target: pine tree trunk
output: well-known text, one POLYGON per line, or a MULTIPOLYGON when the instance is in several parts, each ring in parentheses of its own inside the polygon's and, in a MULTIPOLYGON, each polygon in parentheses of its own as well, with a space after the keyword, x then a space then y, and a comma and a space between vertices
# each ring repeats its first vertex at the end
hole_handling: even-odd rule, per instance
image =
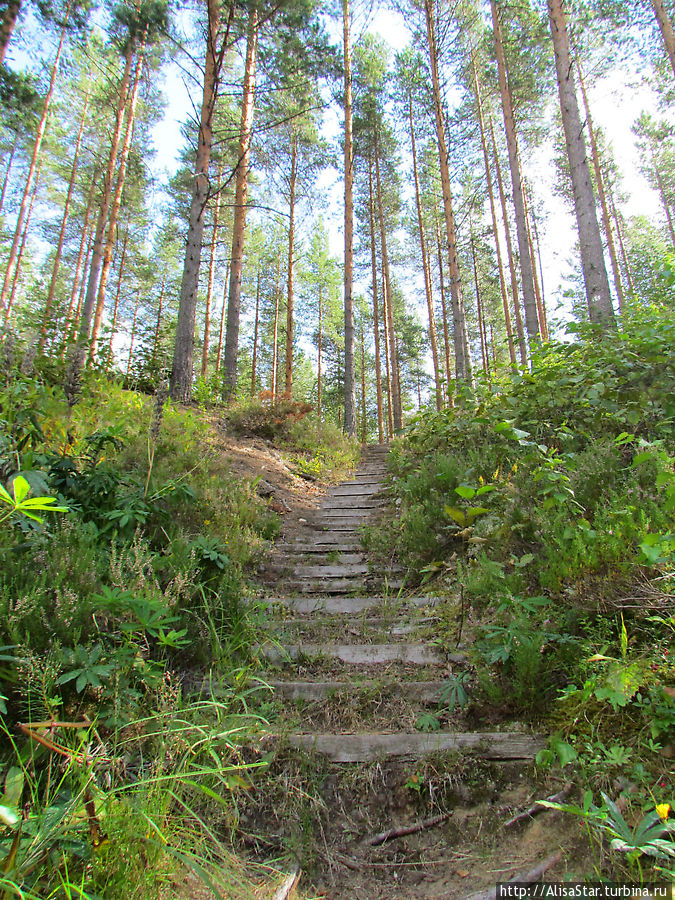
POLYGON ((491 7, 495 48, 498 66, 499 83, 510 168, 522 283, 526 325, 529 338, 531 344, 539 339, 539 326, 534 285, 525 218, 522 183, 518 144, 512 99, 505 59, 499 15, 496 0, 491 0, 491 7))
POLYGON ((675 33, 663 0, 651 0, 652 7, 660 30, 668 57, 674 74, 675 74, 675 33))
POLYGON ((350 31, 350 21, 351 17, 349 0, 342 0, 343 18, 344 105, 344 179, 345 183, 344 196, 344 328, 345 350, 344 399, 344 430, 347 435, 356 436, 356 417, 354 343, 353 276, 353 174, 352 105, 352 85, 350 31))
POLYGON ((549 19, 554 50, 560 105, 573 190, 580 245, 582 266, 590 320, 605 327, 615 327, 615 323, 600 231, 597 220, 595 202, 575 88, 567 27, 561 0, 548 0, 549 19))
POLYGON ((517 363, 511 318, 509 308, 497 222, 493 184, 484 124, 481 95, 473 52, 472 54, 472 73, 479 125, 481 145, 483 155, 487 186, 498 269, 508 348, 511 365, 515 367, 517 363))
POLYGON ((366 388, 365 365, 365 345, 364 330, 362 325, 360 338, 361 350, 361 443, 366 446, 367 440, 366 402, 366 388))
MULTIPOLYGON (((76 305, 72 331, 70 337, 70 341, 75 341, 77 337, 86 287, 86 280, 83 274, 79 287, 79 292, 76 305)), ((93 248, 94 236, 93 228, 89 233, 83 271, 86 272, 88 267, 89 262, 93 248)))
POLYGON ((8 301, 5 311, 4 322, 4 327, 7 326, 15 299, 22 264, 23 256, 28 236, 29 226, 35 199, 38 189, 41 171, 41 162, 35 175, 34 184, 29 206, 27 212, 20 244, 16 259, 16 263, 8 301))
POLYGON ((234 12, 234 3, 230 8, 226 31, 219 48, 218 43, 222 8, 219 0, 207 0, 208 25, 203 88, 195 169, 177 322, 171 378, 170 395, 173 400, 186 401, 190 399, 192 388, 195 326, 202 242, 206 207, 209 195, 209 168, 213 137, 213 117, 218 95, 220 76, 227 39, 234 12))
POLYGON ((0 194, 0 213, 4 205, 4 201, 9 179, 10 172, 18 143, 18 130, 15 135, 9 158, 7 163, 3 180, 2 190, 0 194))
POLYGON ((390 354, 390 337, 389 320, 387 298, 383 279, 382 293, 383 315, 383 323, 385 350, 386 380, 387 414, 387 439, 391 438, 394 432, 392 392, 391 379, 390 354))
POLYGON ((219 336, 215 370, 217 375, 220 370, 223 343, 224 327, 227 304, 227 296, 229 284, 229 276, 230 260, 227 260, 222 299, 219 332, 219 336))
POLYGON ((422 261, 429 321, 429 334, 435 380, 436 407, 439 412, 442 407, 442 390, 436 334, 434 304, 433 299, 431 279, 428 262, 422 207, 420 195, 419 177, 416 153, 416 138, 413 118, 412 95, 408 95, 408 116, 411 141, 416 204, 422 261))
POLYGON ((252 3, 249 13, 238 153, 237 175, 236 179, 229 289, 224 357, 223 400, 228 402, 234 398, 237 386, 239 334, 242 278, 247 207, 248 183, 256 78, 258 27, 257 7, 252 3))
POLYGON ((69 339, 69 331, 78 293, 80 286, 80 276, 82 271, 86 271, 93 238, 89 228, 89 222, 93 205, 93 200, 97 174, 95 170, 89 192, 76 263, 75 271, 73 277, 71 294, 63 328, 62 343, 60 354, 62 359, 69 339))
POLYGON ((153 366, 156 364, 159 348, 161 326, 163 307, 163 303, 165 294, 166 274, 163 273, 159 297, 158 300, 158 306, 153 343, 152 356, 153 366))
MULTIPOLYGON (((115 299, 114 303, 107 357, 106 362, 106 372, 109 371, 113 356, 113 343, 116 329, 124 270, 129 232, 129 226, 127 223, 120 259, 115 299)), ((155 344, 155 348, 153 348, 153 362, 155 357, 155 351, 159 326, 159 316, 155 344)), ((160 309, 161 307, 161 298, 160 300, 160 309)))
POLYGON ((435 13, 434 0, 424 0, 430 64, 432 77, 434 107, 444 209, 449 267, 450 293, 453 322, 453 336, 455 355, 455 373, 458 381, 471 381, 471 364, 466 329, 466 320, 462 295, 455 226, 448 160, 448 153, 438 68, 438 55, 434 17, 435 13))
POLYGON ((610 184, 607 185, 608 193, 608 197, 613 219, 615 224, 620 251, 626 274, 626 277, 631 295, 635 295, 635 290, 632 275, 623 237, 622 224, 614 200, 610 184))
POLYGON ((479 286, 476 256, 473 230, 471 227, 470 242, 474 280, 474 286, 476 295, 477 311, 481 351, 482 368, 484 373, 488 374, 489 369, 487 351, 486 337, 484 327, 482 305, 479 286))
POLYGON ((103 191, 98 213, 95 229, 85 297, 81 312, 79 327, 78 347, 73 365, 83 366, 89 345, 91 328, 97 294, 99 278, 104 251, 104 233, 112 196, 112 185, 128 92, 135 47, 135 42, 130 40, 125 53, 125 65, 121 81, 114 131, 110 147, 107 166, 104 178, 103 191))
POLYGON ((259 319, 260 289, 260 270, 259 268, 257 273, 256 290, 255 318, 254 323, 254 335, 252 357, 251 390, 251 398, 252 400, 255 396, 258 341, 259 319))
POLYGON ((273 402, 276 398, 279 361, 278 330, 280 307, 280 278, 281 264, 280 255, 277 258, 277 267, 274 294, 275 303, 274 308, 273 339, 273 359, 270 390, 273 402))
POLYGON ((375 136, 375 166, 377 199, 379 218, 383 277, 389 338, 389 365, 391 402, 393 406, 393 428, 395 432, 402 428, 402 414, 396 343, 392 303, 391 287, 384 215, 377 134, 375 136))
POLYGON ((128 386, 130 373, 136 330, 138 313, 140 301, 140 294, 137 292, 135 301, 129 350, 126 371, 126 381, 128 386))
POLYGON ((45 346, 47 325, 53 305, 67 224, 69 219, 70 209, 77 173, 82 140, 91 91, 91 82, 88 82, 78 134, 74 151, 70 177, 65 200, 64 207, 47 297, 44 309, 39 341, 39 351, 43 352, 45 346))
POLYGON ((3 62, 9 42, 12 36, 21 5, 20 0, 6 0, 6 4, 0 22, 0 63, 3 62))
POLYGON ((293 378, 294 315, 294 297, 293 292, 295 220, 296 179, 297 175, 297 134, 294 126, 292 130, 291 150, 290 194, 289 211, 288 261, 287 278, 287 317, 286 340, 285 379, 285 392, 290 400, 292 396, 293 378))
POLYGON ((451 389, 452 373, 449 334, 449 327, 445 294, 444 274, 442 258, 442 250, 440 226, 438 220, 436 220, 436 232, 437 254, 439 269, 439 284, 443 327, 443 331, 447 385, 447 394, 449 402, 452 395, 451 389))
POLYGON ((144 55, 145 35, 139 47, 131 94, 128 104, 127 120, 120 158, 114 195, 110 207, 106 242, 103 254, 97 294, 96 304, 89 350, 89 362, 95 359, 97 345, 101 329, 107 283, 112 262, 113 251, 117 237, 117 225, 126 175, 127 164, 132 142, 137 102, 139 93, 144 55))
POLYGON ((317 342, 318 350, 317 383, 317 417, 319 424, 322 419, 322 343, 323 339, 322 310, 322 285, 318 284, 318 338, 317 342))
MULTIPOLYGON (((45 98, 41 118, 38 125, 30 164, 15 227, 14 235, 7 262, 2 288, 0 292, 0 312, 5 308, 14 268, 22 237, 24 222, 33 187, 33 180, 39 161, 43 140, 45 133, 66 34, 70 8, 69 3, 64 23, 61 30, 58 48, 52 67, 49 87, 45 98)), ((0 49, 4 52, 4 48, 0 37, 0 49)), ((10 3, 8 9, 15 4, 10 3)), ((18 3, 15 10, 18 12, 18 3)))
POLYGON ((497 179, 507 251, 507 257, 510 275, 514 312, 521 364, 527 367, 528 357, 527 346, 521 311, 516 268, 508 216, 508 211, 504 186, 492 121, 490 119, 490 126, 495 166, 495 172, 497 179))
POLYGON ((369 156, 369 218, 370 234, 372 281, 373 307, 373 326, 375 349, 375 363, 378 440, 380 444, 384 444, 384 431, 383 408, 381 360, 379 312, 379 302, 377 276, 377 260, 375 230, 375 219, 373 189, 372 156, 369 156))
POLYGON ((535 251, 530 222, 530 211, 527 196, 527 189, 524 183, 523 197, 525 212, 528 242, 533 278, 541 338, 547 342, 549 338, 547 324, 547 318, 542 295, 540 291, 537 273, 535 251))
POLYGON ((602 220, 609 253, 620 312, 624 311, 625 297, 621 280, 621 274, 616 250, 602 171, 596 137, 585 87, 580 65, 577 58, 577 70, 588 130, 597 189, 600 202, 602 220))
POLYGON ((217 189, 210 253, 206 301, 201 367, 200 375, 205 380, 207 372, 210 337, 211 315, 212 298, 219 219, 221 200, 222 162, 219 162, 218 168, 217 189))

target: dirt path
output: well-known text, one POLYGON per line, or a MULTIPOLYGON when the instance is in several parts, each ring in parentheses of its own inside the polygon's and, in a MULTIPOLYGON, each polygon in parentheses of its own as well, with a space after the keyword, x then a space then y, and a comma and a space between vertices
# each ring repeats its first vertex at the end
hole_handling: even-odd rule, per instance
MULTIPOLYGON (((260 647, 265 679, 274 693, 265 705, 273 733, 260 749, 271 753, 267 777, 259 781, 240 820, 245 847, 259 858, 285 856, 303 868, 300 891, 329 900, 437 900, 464 897, 534 868, 562 846, 571 860, 582 855, 574 849, 575 831, 559 814, 550 812, 508 830, 502 823, 537 798, 558 791, 560 784, 536 782, 532 761, 543 740, 509 723, 479 732, 469 730, 460 710, 441 710, 440 699, 448 680, 471 665, 466 651, 450 652, 432 641, 438 599, 405 592, 403 571, 372 566, 361 546, 360 528, 385 513, 384 478, 387 448, 368 448, 353 479, 291 506, 281 540, 263 575, 268 596, 269 640, 260 647), (383 841, 373 838, 390 831, 383 841)), ((560 877, 567 864, 560 861, 546 877, 560 877)))

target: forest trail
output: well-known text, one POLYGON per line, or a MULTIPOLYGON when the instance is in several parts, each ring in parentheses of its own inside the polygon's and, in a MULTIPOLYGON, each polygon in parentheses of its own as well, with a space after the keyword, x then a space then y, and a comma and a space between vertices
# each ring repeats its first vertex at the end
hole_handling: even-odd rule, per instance
POLYGON ((282 743, 270 768, 270 781, 241 819, 258 853, 292 854, 304 871, 300 887, 329 900, 390 900, 458 898, 530 870, 570 838, 568 828, 556 813, 517 828, 504 832, 500 822, 551 791, 533 781, 531 762, 544 740, 513 723, 501 731, 470 731, 461 710, 440 713, 442 694, 452 676, 468 667, 468 659, 461 647, 452 653, 433 639, 439 620, 434 597, 404 591, 404 573, 395 566, 374 568, 362 547, 360 529, 384 514, 386 507, 386 446, 366 448, 353 478, 333 487, 313 512, 306 512, 286 532, 264 572, 268 598, 270 640, 260 648, 265 680, 274 692, 270 720, 282 743), (397 835, 376 841, 392 828, 397 835))

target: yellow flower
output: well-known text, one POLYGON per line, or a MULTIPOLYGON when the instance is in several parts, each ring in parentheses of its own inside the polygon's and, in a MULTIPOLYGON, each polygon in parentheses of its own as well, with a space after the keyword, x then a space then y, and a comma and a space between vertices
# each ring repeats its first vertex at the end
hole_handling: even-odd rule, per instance
POLYGON ((209 525, 211 524, 211 521, 207 519, 205 520, 204 521, 204 525, 208 526, 209 525))
POLYGON ((665 822, 667 819, 671 810, 671 804, 667 803, 656 804, 656 811, 661 819, 665 822))

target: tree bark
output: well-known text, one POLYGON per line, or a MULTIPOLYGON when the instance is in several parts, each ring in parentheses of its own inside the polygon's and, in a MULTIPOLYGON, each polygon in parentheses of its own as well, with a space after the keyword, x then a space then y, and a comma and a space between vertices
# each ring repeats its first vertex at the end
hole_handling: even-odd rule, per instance
POLYGON ((293 126, 291 142, 291 158, 289 216, 288 259, 287 284, 287 317, 286 340, 285 377, 285 392, 290 400, 292 396, 293 378, 294 321, 294 296, 293 292, 295 220, 296 181, 297 177, 297 132, 293 126))
POLYGON ((408 95, 408 117, 411 142, 416 204, 422 262, 429 321, 429 334, 435 380, 436 407, 439 412, 442 407, 442 388, 437 345, 434 304, 433 299, 431 277, 429 269, 422 209, 416 151, 416 138, 413 117, 412 94, 408 95))
POLYGON ((86 271, 93 238, 89 228, 89 222, 93 205, 93 200, 97 173, 95 170, 89 192, 76 263, 75 271, 73 277, 71 294, 63 328, 63 340, 61 350, 61 358, 62 358, 69 340, 69 330, 80 285, 80 275, 82 271, 86 271))
POLYGON ((508 301, 500 243, 497 224, 493 184, 484 124, 480 87, 477 74, 473 52, 471 55, 472 71, 480 134, 484 163, 494 239, 496 252, 502 301, 510 362, 512 366, 516 367, 516 356, 512 325, 508 301))
MULTIPOLYGON (((73 322, 73 326, 70 339, 74 342, 77 338, 83 302, 86 289, 86 280, 83 275, 79 287, 79 293, 77 297, 77 302, 73 322)), ((87 270, 93 246, 94 236, 93 228, 89 233, 84 264, 83 273, 87 270)), ((75 289, 77 282, 74 282, 75 289)), ((64 343, 64 351, 66 346, 64 343)))
POLYGON ((385 350, 386 380, 387 412, 387 438, 390 439, 394 432, 392 391, 391 378, 390 355, 390 336, 389 321, 387 297, 383 279, 382 292, 383 316, 383 323, 385 350))
POLYGON ((159 297, 158 300, 158 306, 153 343, 152 357, 153 365, 156 364, 159 348, 161 324, 166 282, 166 274, 163 273, 159 297))
POLYGON ((3 62, 9 42, 12 36, 21 5, 20 0, 7 0, 0 24, 0 63, 3 62))
POLYGON ((453 320, 453 336, 455 355, 455 373, 458 381, 471 381, 471 364, 466 329, 466 320, 462 295, 451 187, 448 160, 448 154, 438 67, 438 53, 436 40, 434 0, 424 0, 430 64, 432 77, 434 107, 445 220, 449 271, 451 304, 453 320))
POLYGON ((577 70, 588 130, 596 182, 600 203, 602 220, 608 247, 619 308, 620 313, 624 310, 625 298, 611 222, 608 203, 605 189, 596 137, 587 95, 580 65, 577 58, 577 70))
POLYGON ((526 326, 531 345, 540 338, 536 300, 525 218, 522 182, 517 135, 511 93, 505 59, 500 21, 496 0, 491 0, 491 7, 495 48, 498 66, 499 83, 510 168, 522 283, 526 326))
POLYGON ((377 260, 375 230, 375 219, 373 189, 372 156, 369 156, 369 214, 371 257, 373 304, 373 326, 375 349, 375 365, 378 432, 378 443, 384 444, 384 430, 380 338, 378 285, 377 280, 377 260))
POLYGON ((652 7, 660 30, 668 57, 674 74, 675 74, 675 33, 666 9, 663 0, 651 0, 652 7))
POLYGON ((18 130, 15 135, 10 154, 5 170, 3 181, 2 190, 0 193, 0 213, 4 205, 4 201, 10 173, 18 142, 18 130))
POLYGON ((362 324, 360 337, 361 361, 361 443, 366 446, 367 440, 366 402, 366 388, 365 365, 365 344, 364 329, 362 324))
POLYGON ((170 395, 173 400, 186 401, 191 397, 193 371, 194 335, 205 210, 209 195, 209 168, 213 137, 213 117, 218 95, 222 65, 230 27, 234 13, 234 2, 230 7, 226 31, 219 48, 218 39, 221 23, 221 5, 219 0, 207 0, 208 25, 203 88, 195 169, 177 322, 170 388, 170 395))
POLYGON ((402 413, 396 342, 393 313, 390 276, 383 205, 378 143, 376 130, 375 139, 375 167, 377 200, 379 217, 384 289, 389 338, 389 362, 391 402, 393 406, 393 428, 395 432, 402 428, 402 413))
POLYGON ((352 436, 356 436, 356 417, 354 343, 353 276, 353 150, 352 127, 352 83, 350 33, 350 9, 349 0, 343 0, 343 46, 344 80, 344 179, 345 183, 344 196, 344 328, 345 350, 344 399, 344 432, 352 436))
POLYGON ((252 354, 251 392, 251 400, 255 397, 257 358, 258 341, 259 319, 260 289, 260 270, 259 268, 257 273, 256 290, 255 318, 254 323, 254 336, 252 354))
POLYGON ((223 340, 225 317, 227 305, 227 295, 229 284, 229 277, 230 259, 227 260, 222 299, 219 332, 219 336, 215 370, 217 375, 220 370, 221 360, 223 345, 223 340))
POLYGON ((202 351, 201 369, 200 373, 202 378, 206 378, 208 363, 208 358, 210 338, 211 312, 216 250, 221 200, 222 161, 218 166, 217 191, 211 242, 206 302, 202 351))
POLYGON ((30 221, 34 204, 38 189, 42 163, 40 163, 36 173, 30 202, 25 219, 24 227, 18 252, 16 259, 16 263, 8 301, 5 311, 4 322, 4 326, 7 326, 15 298, 22 264, 23 256, 27 240, 30 221))
POLYGON ((81 367, 84 363, 90 339, 90 334, 96 299, 100 272, 104 251, 103 242, 108 213, 112 197, 112 185, 128 92, 135 47, 135 42, 130 40, 125 51, 125 64, 121 82, 114 129, 108 157, 108 162, 104 178, 103 191, 98 213, 95 229, 85 297, 80 316, 78 344, 74 364, 81 367))
POLYGON ((138 313, 140 302, 140 294, 137 292, 135 301, 129 350, 126 371, 126 378, 127 384, 129 380, 132 358, 136 329, 138 313))
POLYGON ((489 369, 487 351, 486 337, 484 328, 482 304, 480 295, 473 229, 471 226, 470 241, 474 279, 474 286, 476 295, 477 313, 481 351, 481 357, 483 372, 487 375, 489 369))
POLYGON ((230 271, 230 277, 224 358, 223 398, 227 403, 234 398, 237 385, 237 376, 242 276, 247 207, 248 183, 256 78, 258 27, 257 7, 253 3, 250 8, 249 16, 240 126, 230 271))
MULTIPOLYGON (((0 292, 0 312, 4 309, 11 283, 13 271, 22 237, 24 223, 33 185, 33 179, 39 162, 41 149, 45 133, 66 34, 70 8, 69 3, 64 23, 61 30, 59 43, 51 72, 50 82, 44 103, 40 121, 38 125, 30 164, 16 222, 13 240, 10 250, 5 272, 2 288, 0 292)), ((15 9, 18 13, 18 3, 15 9)), ((10 3, 8 8, 14 5, 10 3)))
POLYGON ((635 291, 632 275, 623 237, 622 224, 613 196, 610 185, 608 183, 608 198, 617 233, 622 260, 626 271, 626 277, 631 294, 634 295, 635 291))
POLYGON ((117 236, 117 225, 126 176, 127 163, 132 143, 135 115, 140 86, 144 55, 145 37, 142 38, 138 53, 131 94, 128 104, 127 121, 120 157, 115 190, 110 209, 106 242, 103 254, 97 294, 97 298, 89 350, 89 362, 94 360, 101 327, 104 308, 107 283, 112 262, 113 251, 117 236))
POLYGON ((319 282, 318 289, 318 357, 317 380, 317 418, 320 423, 322 419, 322 341, 323 337, 322 330, 322 286, 319 282))
POLYGON ((445 363, 447 383, 447 394, 449 399, 451 395, 450 387, 452 378, 451 371, 451 362, 448 319, 445 293, 444 274, 442 258, 442 250, 440 226, 438 220, 436 220, 436 231, 437 253, 439 269, 439 284, 441 303, 445 357, 445 363))
MULTIPOLYGON (((117 322, 121 292, 129 233, 129 225, 127 224, 120 259, 115 299, 114 303, 106 363, 106 371, 109 371, 113 355, 113 343, 117 322)), ((159 315, 158 320, 155 345, 153 349, 153 362, 155 357, 156 344, 159 330, 159 315)), ((160 310, 161 308, 161 298, 160 300, 160 310)))
POLYGON ((516 326, 521 364, 527 367, 528 357, 527 346, 521 311, 516 268, 508 216, 508 211, 504 186, 499 158, 492 121, 490 120, 490 126, 495 166, 495 171, 497 178, 507 251, 507 257, 509 268, 516 326))
POLYGON ((538 317, 541 337, 545 342, 549 339, 546 313, 543 298, 539 286, 536 263, 535 251, 530 222, 531 217, 527 194, 527 189, 524 183, 523 198, 526 220, 528 243, 533 276, 533 281, 537 306, 538 317))
POLYGON ((276 397, 277 393, 278 361, 279 356, 278 343, 278 331, 280 299, 280 282, 281 262, 280 255, 277 258, 277 267, 274 294, 274 302, 273 343, 272 368, 270 389, 273 401, 276 397))
POLYGON ((89 80, 74 151, 70 177, 65 200, 63 214, 55 254, 47 297, 44 309, 39 341, 39 352, 43 351, 45 347, 47 324, 53 306, 66 229, 69 218, 70 208, 77 174, 81 145, 88 108, 91 92, 91 82, 89 80))
POLYGON ((554 50, 560 105, 571 177, 580 244, 582 266, 590 320, 605 327, 616 327, 604 258, 602 242, 596 214, 596 208, 575 88, 568 33, 561 0, 548 0, 549 19, 554 50))

